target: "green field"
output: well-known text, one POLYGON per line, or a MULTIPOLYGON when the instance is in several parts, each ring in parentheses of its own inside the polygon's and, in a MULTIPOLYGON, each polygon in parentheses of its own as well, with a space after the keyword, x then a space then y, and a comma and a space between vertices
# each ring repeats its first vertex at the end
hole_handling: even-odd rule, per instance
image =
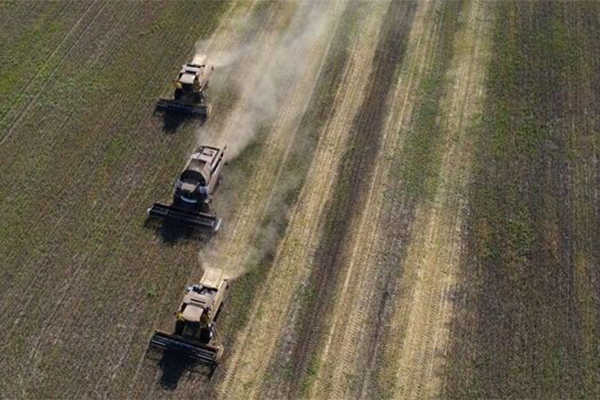
POLYGON ((0 230, 0 397, 10 398, 598 398, 600 394, 600 203, 599 132, 600 82, 600 4, 590 1, 377 1, 187 0, 142 2, 122 0, 6 1, 0 1, 0 230), (221 364, 212 376, 183 360, 146 352, 154 329, 170 330, 184 287, 197 282, 206 267, 220 267, 232 280, 219 320, 217 340, 226 347, 221 364), (176 177, 195 145, 227 142, 230 156, 214 204, 224 224, 217 236, 197 235, 146 221, 146 210, 154 201, 169 202, 176 177), (207 93, 214 110, 207 121, 169 118, 153 113, 157 97, 171 95, 171 79, 196 50, 207 54, 216 67, 207 93))

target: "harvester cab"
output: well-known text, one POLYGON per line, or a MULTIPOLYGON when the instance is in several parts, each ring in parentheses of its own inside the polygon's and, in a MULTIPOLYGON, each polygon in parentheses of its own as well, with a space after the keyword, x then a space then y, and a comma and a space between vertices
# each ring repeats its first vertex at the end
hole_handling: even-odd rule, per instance
POLYGON ((207 270, 198 284, 189 286, 186 290, 183 300, 176 314, 175 330, 171 334, 157 330, 151 338, 150 347, 157 348, 164 351, 169 351, 209 366, 214 369, 217 365, 223 352, 222 346, 214 344, 216 332, 215 321, 222 305, 225 291, 227 287, 227 281, 220 270, 207 270))
POLYGON ((195 150, 181 174, 175 186, 172 206, 156 203, 148 210, 148 216, 172 221, 196 228, 204 229, 214 232, 218 231, 221 221, 217 216, 210 211, 211 207, 212 195, 220 178, 221 171, 225 162, 224 155, 226 147, 200 146, 195 150))
POLYGON ((155 108, 160 111, 170 111, 207 118, 210 112, 210 104, 207 102, 204 91, 208 86, 210 73, 214 70, 213 66, 207 64, 207 57, 204 55, 198 55, 190 62, 183 65, 174 83, 175 89, 173 99, 168 99, 160 98, 155 108))

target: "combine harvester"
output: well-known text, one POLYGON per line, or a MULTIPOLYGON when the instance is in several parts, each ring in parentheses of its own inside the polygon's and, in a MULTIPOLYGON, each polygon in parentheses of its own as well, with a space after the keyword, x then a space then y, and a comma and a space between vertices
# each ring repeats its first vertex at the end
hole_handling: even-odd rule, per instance
POLYGON ((156 111, 176 112, 200 117, 206 119, 210 112, 210 106, 207 102, 203 91, 208 87, 209 81, 209 75, 215 67, 206 64, 207 56, 203 55, 195 56, 192 62, 184 64, 177 78, 174 82, 175 88, 174 97, 171 99, 160 98, 156 106, 156 111))
POLYGON ((210 212, 210 205, 212 198, 212 194, 219 180, 222 167, 224 163, 224 154, 226 147, 199 146, 192 155, 175 186, 173 202, 170 206, 155 202, 152 207, 148 209, 148 216, 171 221, 195 228, 199 228, 215 233, 220 229, 221 221, 215 214, 210 212))
POLYGON ((207 366, 214 370, 218 364, 223 352, 223 347, 214 344, 216 333, 215 321, 222 305, 225 291, 227 287, 227 281, 220 270, 209 270, 204 272, 199 284, 193 285, 187 288, 184 298, 176 315, 175 329, 173 333, 168 333, 156 330, 150 341, 150 347, 167 352, 172 352, 207 366))

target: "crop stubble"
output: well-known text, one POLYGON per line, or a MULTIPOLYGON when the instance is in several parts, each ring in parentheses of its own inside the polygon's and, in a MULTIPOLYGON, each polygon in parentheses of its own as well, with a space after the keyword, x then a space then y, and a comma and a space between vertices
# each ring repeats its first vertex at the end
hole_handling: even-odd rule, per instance
POLYGON ((463 236, 461 232, 466 204, 466 188, 470 178, 471 151, 472 147, 471 129, 476 124, 484 94, 482 89, 489 56, 489 7, 484 1, 469 2, 464 11, 464 23, 460 26, 454 41, 453 52, 446 78, 448 88, 440 104, 440 130, 442 135, 436 145, 436 150, 442 152, 439 173, 433 199, 420 205, 417 209, 409 243, 401 285, 411 285, 402 292, 408 295, 402 298, 404 304, 396 310, 391 323, 396 327, 402 326, 401 344, 396 354, 395 372, 397 381, 394 398, 439 397, 441 371, 445 358, 448 333, 447 326, 452 317, 452 294, 459 265, 463 236))
POLYGON ((413 125, 414 112, 419 109, 422 82, 431 72, 433 63, 440 63, 439 57, 435 56, 440 46, 440 38, 452 37, 452 30, 456 22, 458 3, 425 2, 417 10, 411 30, 406 59, 400 66, 400 77, 394 91, 389 94, 387 120, 384 128, 373 177, 369 185, 368 195, 361 217, 353 226, 353 233, 346 249, 346 267, 337 284, 332 322, 325 339, 327 343, 321 355, 324 366, 320 368, 315 379, 312 395, 325 393, 333 398, 352 397, 377 397, 377 366, 383 363, 381 349, 387 322, 383 312, 385 303, 390 301, 390 294, 386 286, 391 284, 394 265, 390 260, 381 261, 382 252, 391 250, 383 244, 389 235, 384 226, 385 215, 395 211, 399 205, 386 199, 386 192, 398 183, 396 175, 392 170, 392 161, 400 156, 406 136, 406 130, 413 125))
POLYGON ((302 287, 303 276, 306 276, 305 265, 307 261, 303 261, 310 253, 310 248, 314 247, 315 233, 319 228, 320 215, 330 187, 329 183, 345 142, 345 136, 351 119, 347 116, 352 115, 360 103, 360 94, 367 80, 364 73, 370 59, 369 52, 358 51, 366 47, 358 45, 366 44, 365 39, 373 38, 372 29, 376 27, 376 19, 369 19, 369 28, 362 38, 350 45, 351 56, 342 77, 339 92, 334 101, 334 113, 330 120, 320 129, 321 134, 312 164, 296 207, 293 212, 286 234, 280 246, 265 284, 257 296, 259 300, 250 318, 252 326, 248 326, 241 335, 239 349, 234 354, 228 370, 230 375, 222 385, 227 397, 235 393, 259 394, 263 382, 255 377, 256 371, 266 371, 269 362, 276 343, 272 339, 275 332, 280 332, 295 292, 302 287), (251 330, 253 326, 260 326, 265 324, 271 327, 266 331, 251 330), (253 348, 253 354, 247 353, 243 350, 253 348))
MULTIPOLYGON (((323 58, 327 48, 327 35, 310 49, 310 54, 305 54, 304 61, 307 67, 287 88, 276 118, 272 121, 265 121, 269 128, 265 136, 257 138, 260 144, 259 156, 252 162, 249 177, 235 190, 238 200, 231 206, 226 215, 228 229, 201 250, 201 262, 205 265, 214 265, 229 273, 237 268, 247 268, 249 256, 248 249, 256 245, 255 239, 262 228, 265 219, 274 219, 278 221, 285 218, 285 211, 272 199, 274 190, 281 186, 286 186, 286 176, 291 171, 282 171, 283 166, 293 151, 290 150, 303 112, 308 106, 308 102, 320 73, 323 58), (264 216, 268 212, 274 212, 274 216, 264 216), (251 186, 246 182, 255 182, 251 186)), ((253 65, 241 65, 249 80, 258 79, 267 63, 271 62, 272 50, 277 44, 277 37, 285 27, 285 20, 292 21, 296 18, 303 18, 307 16, 308 4, 301 4, 297 9, 295 4, 277 3, 277 7, 286 6, 288 11, 278 13, 277 21, 279 25, 284 24, 277 29, 270 28, 255 46, 263 51, 253 51, 259 58, 252 60, 253 65)), ((201 391, 211 396, 215 396, 214 387, 219 381, 221 372, 217 372, 210 384, 205 379, 188 376, 171 395, 180 396, 201 391)), ((237 109, 233 106, 231 112, 223 121, 215 121, 209 129, 213 132, 200 132, 201 137, 226 139, 228 132, 225 127, 235 124, 237 109)), ((238 327, 234 325, 236 319, 228 315, 226 308, 219 323, 221 338, 227 345, 238 327)), ((333 3, 323 3, 323 12, 336 12, 337 5, 333 3), (329 10, 330 5, 336 6, 329 10)), ((230 166, 228 176, 236 179, 236 168, 242 167, 234 161, 230 166)), ((194 267, 191 273, 191 281, 198 278, 201 273, 200 268, 194 267)), ((228 352, 223 362, 223 367, 227 365, 229 353, 233 351, 228 345, 228 352)), ((249 307, 246 302, 238 307, 249 307)), ((224 190, 231 190, 230 195, 234 192, 231 187, 224 190)), ((232 290, 236 290, 235 284, 232 290)))

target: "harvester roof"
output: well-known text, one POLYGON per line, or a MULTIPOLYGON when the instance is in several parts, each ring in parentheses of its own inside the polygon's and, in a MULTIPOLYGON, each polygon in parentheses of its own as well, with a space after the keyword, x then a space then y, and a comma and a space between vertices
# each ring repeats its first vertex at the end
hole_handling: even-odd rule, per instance
POLYGON ((195 75, 187 73, 185 73, 180 75, 179 82, 183 83, 181 84, 191 85, 193 84, 195 79, 196 79, 195 75))
POLYGON ((211 174, 210 168, 204 163, 202 163, 196 160, 191 160, 185 170, 182 174, 182 179, 193 176, 198 183, 202 185, 208 184, 211 174), (198 179, 201 177, 203 179, 198 179))

